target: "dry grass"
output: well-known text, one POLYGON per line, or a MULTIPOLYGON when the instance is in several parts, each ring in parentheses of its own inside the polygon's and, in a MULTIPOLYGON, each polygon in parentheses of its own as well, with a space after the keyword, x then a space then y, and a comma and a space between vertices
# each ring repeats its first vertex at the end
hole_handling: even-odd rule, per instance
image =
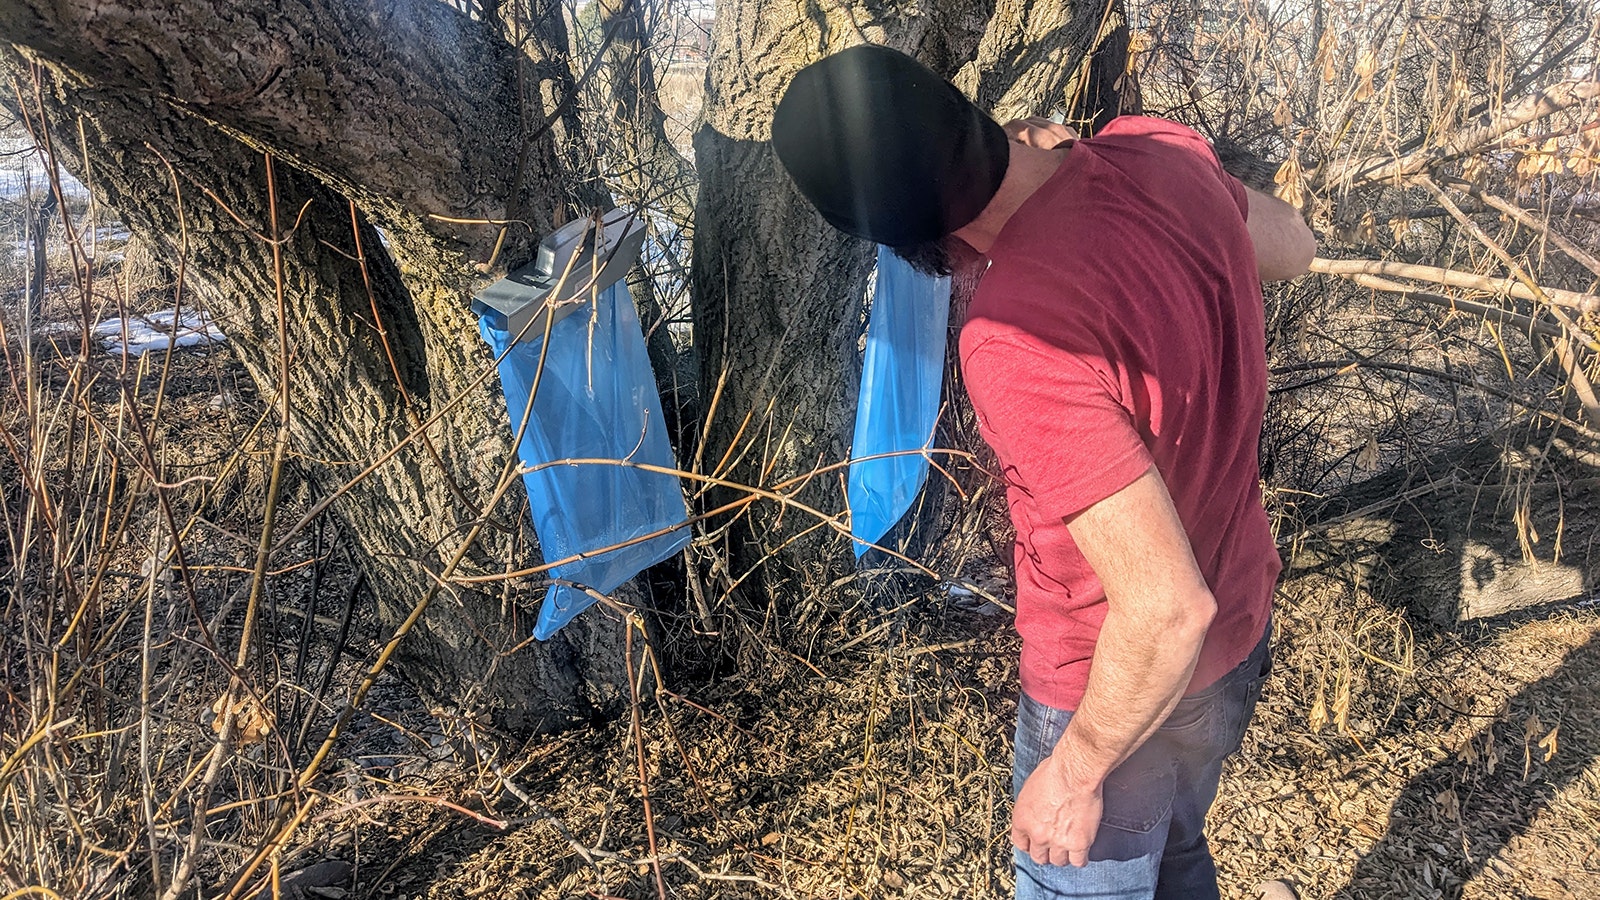
MULTIPOLYGON (((1230 766, 1211 824, 1227 897, 1245 897, 1262 878, 1284 877, 1312 897, 1595 897, 1600 863, 1592 838, 1600 807, 1600 735, 1592 721, 1600 616, 1591 609, 1467 630, 1423 632, 1415 642, 1392 640, 1402 615, 1326 576, 1310 574, 1286 584, 1280 602, 1278 661, 1242 753, 1230 766), (1339 664, 1354 687, 1344 721, 1307 722, 1329 638, 1363 623, 1370 638, 1339 664), (1547 760, 1538 740, 1557 728, 1556 753, 1547 760), (1540 732, 1523 741, 1530 716, 1540 717, 1540 732), (1457 808, 1440 805, 1445 790, 1455 790, 1457 808)), ((938 595, 906 597, 912 607, 831 633, 823 644, 838 647, 890 620, 894 636, 812 658, 820 674, 774 651, 759 672, 694 686, 645 717, 646 755, 665 878, 676 897, 1005 897, 1011 889, 1007 840, 1016 643, 1005 622, 960 612, 938 595)), ((356 889, 368 896, 644 897, 654 892, 628 728, 561 736, 503 760, 422 777, 418 789, 443 793, 501 820, 522 821, 504 834, 452 811, 399 803, 330 821, 318 841, 360 847, 356 889)))
MULTIPOLYGON (((1010 892, 1007 833, 1016 642, 1007 621, 892 575, 810 599, 804 639, 772 647, 760 626, 735 621, 703 673, 679 673, 638 705, 639 719, 508 747, 483 740, 477 723, 421 707, 404 684, 382 679, 309 788, 292 782, 375 648, 355 567, 334 524, 308 532, 275 573, 252 572, 272 472, 269 413, 225 348, 121 359, 84 346, 74 335, 103 316, 170 304, 174 283, 156 267, 117 263, 85 244, 101 211, 73 202, 57 214, 45 320, 80 324, 49 338, 19 339, 18 258, 1 252, 0 504, 7 526, 0 554, 6 628, 0 642, 0 898, 177 896, 220 887, 308 792, 324 798, 323 812, 264 869, 281 877, 329 859, 352 864, 335 879, 354 896, 649 897, 661 879, 681 897, 1002 897, 1010 892), (255 585, 261 608, 250 635, 237 624, 255 585), (241 671, 233 659, 247 640, 258 649, 241 671)), ((1305 279, 1268 298, 1275 387, 1264 451, 1283 545, 1296 549, 1341 489, 1389 468, 1452 452, 1488 432, 1521 458, 1598 433, 1585 393, 1595 378, 1596 313, 1551 300, 1595 295, 1597 121, 1592 99, 1460 145, 1480 106, 1494 118, 1536 91, 1594 75, 1593 5, 1429 2, 1420 6, 1131 4, 1147 104, 1289 165, 1276 186, 1303 201, 1331 257, 1449 269, 1451 278, 1405 268, 1407 293, 1331 272, 1305 279), (1350 162, 1415 161, 1393 178, 1350 162)), ((1600 618, 1591 602, 1460 627, 1437 627, 1375 585, 1370 561, 1352 554, 1294 574, 1281 591, 1279 664, 1212 819, 1227 894, 1241 897, 1262 877, 1290 877, 1307 897, 1600 897, 1600 731, 1590 713, 1600 705, 1600 618)), ((666 66, 659 90, 680 152, 697 115, 704 63, 666 66)), ((988 536, 969 532, 940 559, 963 576, 995 564, 988 536)), ((290 465, 277 502, 310 508, 290 465)))

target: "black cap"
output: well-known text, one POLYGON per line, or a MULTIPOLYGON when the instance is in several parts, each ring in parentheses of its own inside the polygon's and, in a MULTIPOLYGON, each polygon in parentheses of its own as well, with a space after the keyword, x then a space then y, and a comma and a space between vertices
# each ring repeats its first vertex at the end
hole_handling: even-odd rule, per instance
POLYGON ((877 45, 859 45, 804 67, 795 77, 775 110, 771 139, 778 157, 804 196, 835 228, 890 246, 908 246, 944 237, 976 219, 998 190, 1009 163, 1008 140, 1002 128, 946 80, 903 53, 877 45))

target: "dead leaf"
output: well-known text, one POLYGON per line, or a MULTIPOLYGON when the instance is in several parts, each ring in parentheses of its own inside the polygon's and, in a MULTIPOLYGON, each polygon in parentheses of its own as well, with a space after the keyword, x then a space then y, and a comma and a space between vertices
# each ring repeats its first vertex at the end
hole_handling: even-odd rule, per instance
POLYGON ((1327 723, 1328 717, 1324 691, 1320 683, 1312 706, 1308 715, 1308 725, 1313 732, 1320 732, 1327 723))
POLYGON ((1304 202, 1304 194, 1302 184, 1302 175, 1297 152, 1291 152, 1289 156, 1279 167, 1274 176, 1274 181, 1278 188, 1276 192, 1278 197, 1298 209, 1302 207, 1304 202))
POLYGON ((1375 434, 1369 434, 1365 444, 1358 453, 1355 460, 1357 467, 1365 471, 1373 471, 1377 468, 1380 457, 1380 448, 1375 434))
POLYGON ((1333 29, 1327 29, 1320 38, 1317 54, 1317 63, 1322 69, 1321 76, 1323 83, 1331 83, 1337 80, 1338 74, 1334 64, 1334 58, 1337 48, 1337 32, 1333 29))
POLYGON ((1523 781, 1527 781, 1531 773, 1531 741, 1543 731, 1543 726, 1536 713, 1529 715, 1524 724, 1524 769, 1522 777, 1523 781))
POLYGON ((213 716, 211 727, 215 733, 221 734, 226 717, 223 712, 230 709, 233 720, 235 742, 240 745, 250 745, 260 742, 274 730, 273 714, 261 707, 254 697, 242 693, 234 696, 230 704, 230 691, 218 697, 211 706, 213 716))
POLYGON ((1274 110, 1273 117, 1273 122, 1276 127, 1283 127, 1291 123, 1292 119, 1292 115, 1286 98, 1281 98, 1274 110))
POLYGON ((1359 224, 1356 234, 1356 238, 1360 243, 1370 244, 1376 242, 1375 219, 1373 212, 1369 209, 1364 212, 1359 224))
POLYGON ((1550 730, 1538 743, 1537 746, 1545 750, 1544 762, 1549 762, 1556 754, 1558 750, 1558 738, 1559 724, 1550 730))
POLYGON ((1435 802, 1439 805, 1444 816, 1454 822, 1459 822, 1461 817, 1460 801, 1458 795, 1453 788, 1448 788, 1435 796, 1435 802))
POLYGON ((1372 97, 1375 92, 1374 79, 1377 63, 1375 51, 1369 48, 1363 51, 1358 58, 1354 72, 1358 79, 1358 84, 1354 99, 1358 102, 1362 102, 1372 97))

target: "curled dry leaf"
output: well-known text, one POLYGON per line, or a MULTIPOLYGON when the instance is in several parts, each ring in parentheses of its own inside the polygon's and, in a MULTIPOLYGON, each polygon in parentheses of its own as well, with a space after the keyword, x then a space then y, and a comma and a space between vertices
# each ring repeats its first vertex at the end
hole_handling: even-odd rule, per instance
POLYGON ((1542 738, 1538 742, 1537 746, 1545 751, 1543 761, 1548 762, 1555 756, 1558 751, 1558 737, 1559 725, 1554 727, 1542 738))
POLYGON ((1350 708, 1352 699, 1350 682, 1348 678, 1342 678, 1337 686, 1333 706, 1333 717, 1336 730, 1342 734, 1348 733, 1348 725, 1350 708))
POLYGON ((1318 690, 1308 716, 1308 726, 1314 732, 1320 732, 1328 721, 1328 715, 1324 688, 1319 684, 1318 690))
POLYGON ((1286 98, 1281 98, 1274 110, 1273 117, 1273 124, 1277 127, 1283 127, 1291 123, 1292 119, 1292 115, 1286 98))
POLYGON ((1355 100, 1359 102, 1367 100, 1375 94, 1374 79, 1377 62, 1375 52, 1370 48, 1363 51, 1358 58, 1355 68, 1355 73, 1358 78, 1358 84, 1355 95, 1355 100))
POLYGON ((1317 63, 1321 68, 1321 78, 1324 83, 1333 83, 1338 77, 1338 71, 1333 61, 1337 50, 1337 33, 1332 29, 1328 29, 1323 34, 1319 42, 1317 54, 1317 63))
POLYGON ((1304 206, 1303 180, 1297 152, 1292 152, 1289 156, 1279 167, 1274 176, 1274 183, 1278 185, 1277 196, 1281 199, 1298 209, 1304 206))
POLYGON ((1453 788, 1447 788, 1436 796, 1435 801, 1439 806, 1444 816, 1448 819, 1454 821, 1459 821, 1461 817, 1461 809, 1459 796, 1453 788))
POLYGON ((1375 471, 1380 459, 1380 449, 1376 434, 1369 434, 1364 445, 1357 455, 1355 460, 1357 467, 1365 471, 1375 471))
POLYGON ((241 745, 248 745, 260 742, 273 731, 274 721, 271 712, 266 710, 249 694, 236 695, 230 704, 230 693, 224 693, 215 700, 211 708, 214 715, 211 725, 214 732, 221 733, 225 716, 224 709, 231 709, 235 727, 235 742, 241 745))

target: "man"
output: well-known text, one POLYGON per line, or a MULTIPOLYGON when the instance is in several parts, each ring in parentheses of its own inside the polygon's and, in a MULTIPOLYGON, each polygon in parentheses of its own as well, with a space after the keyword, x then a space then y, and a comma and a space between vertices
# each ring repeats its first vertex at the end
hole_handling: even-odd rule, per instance
POLYGON ((1261 281, 1304 273, 1316 246, 1294 208, 1246 188, 1222 171, 1209 144, 1183 125, 1141 117, 1118 118, 1088 141, 1036 119, 1001 128, 944 80, 895 50, 863 45, 825 59, 799 72, 774 113, 773 148, 803 194, 836 228, 891 246, 922 268, 940 269, 973 250, 989 261, 961 330, 961 364, 981 430, 1001 461, 1016 529, 1017 627, 1023 638, 1013 826, 1019 897, 1217 898, 1216 872, 1202 829, 1226 756, 1238 748, 1267 668, 1270 598, 1280 565, 1260 501, 1257 444, 1266 394, 1261 281))

